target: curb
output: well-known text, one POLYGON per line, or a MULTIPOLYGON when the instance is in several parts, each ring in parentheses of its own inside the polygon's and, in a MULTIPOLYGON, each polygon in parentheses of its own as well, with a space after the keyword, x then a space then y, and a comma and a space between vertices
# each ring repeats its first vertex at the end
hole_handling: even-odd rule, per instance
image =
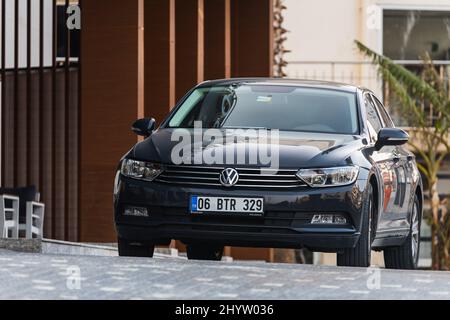
MULTIPOLYGON (((106 244, 80 243, 49 239, 0 239, 0 249, 3 249, 11 251, 27 253, 38 253, 60 255, 100 256, 118 256, 117 247, 116 243, 106 244)), ((178 249, 168 248, 156 248, 154 256, 156 258, 172 258, 185 260, 186 258, 179 255, 178 249)))

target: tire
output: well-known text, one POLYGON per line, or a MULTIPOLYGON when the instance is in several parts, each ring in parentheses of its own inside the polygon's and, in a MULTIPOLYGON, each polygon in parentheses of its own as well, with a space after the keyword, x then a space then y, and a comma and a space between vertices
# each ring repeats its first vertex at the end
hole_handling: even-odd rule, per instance
POLYGON ((189 260, 198 260, 215 261, 219 261, 222 259, 224 248, 223 246, 206 245, 196 244, 187 245, 187 256, 189 260))
POLYGON ((384 253, 385 267, 389 269, 397 269, 412 270, 417 269, 420 250, 420 232, 422 216, 420 209, 420 203, 416 194, 414 201, 411 217, 410 232, 403 245, 396 247, 392 247, 384 249, 384 253))
POLYGON ((376 227, 376 219, 375 221, 377 207, 374 202, 373 189, 372 185, 369 183, 366 200, 363 202, 361 236, 357 244, 354 248, 345 249, 337 254, 337 266, 358 267, 369 267, 371 263, 371 245, 374 239, 376 227))
POLYGON ((118 250, 119 256, 124 257, 148 257, 152 258, 154 253, 154 250, 155 246, 153 245, 145 245, 131 242, 127 240, 120 238, 118 238, 118 250))

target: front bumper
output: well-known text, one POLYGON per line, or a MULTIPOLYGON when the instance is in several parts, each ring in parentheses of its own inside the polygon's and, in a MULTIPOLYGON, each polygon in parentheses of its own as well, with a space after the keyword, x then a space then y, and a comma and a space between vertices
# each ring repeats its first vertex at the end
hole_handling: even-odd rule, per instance
POLYGON ((305 187, 289 190, 239 190, 215 188, 194 188, 146 182, 118 176, 117 187, 114 199, 116 229, 119 237, 134 241, 146 243, 166 244, 173 239, 188 243, 207 241, 229 246, 294 248, 306 247, 316 251, 334 252, 340 249, 354 247, 359 239, 361 226, 361 213, 366 180, 359 180, 353 185, 342 187, 315 189, 305 187), (206 216, 189 214, 189 199, 193 195, 239 197, 263 197, 265 201, 265 217, 220 216, 216 215, 206 216), (319 213, 344 214, 349 222, 345 225, 310 225, 312 215, 319 213), (125 206, 146 207, 149 211, 149 217, 132 217, 123 215, 125 206))

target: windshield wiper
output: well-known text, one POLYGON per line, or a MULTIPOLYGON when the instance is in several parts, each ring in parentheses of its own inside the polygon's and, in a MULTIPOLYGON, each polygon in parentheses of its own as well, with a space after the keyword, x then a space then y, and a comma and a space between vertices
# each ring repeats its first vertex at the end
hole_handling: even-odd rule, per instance
POLYGON ((223 127, 220 129, 233 129, 231 130, 240 129, 247 129, 264 130, 270 131, 274 129, 270 128, 262 127, 251 127, 241 126, 239 127, 223 127))

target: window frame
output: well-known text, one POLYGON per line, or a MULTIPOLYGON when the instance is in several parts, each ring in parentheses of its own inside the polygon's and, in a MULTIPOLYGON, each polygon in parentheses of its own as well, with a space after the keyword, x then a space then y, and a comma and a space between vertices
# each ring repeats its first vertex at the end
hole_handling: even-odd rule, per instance
MULTIPOLYGON (((386 55, 384 41, 385 31, 384 27, 385 15, 387 11, 402 11, 407 12, 411 11, 436 12, 450 12, 450 5, 446 4, 416 4, 376 4, 380 9, 380 13, 377 18, 377 22, 380 27, 381 32, 379 32, 377 38, 379 53, 386 55)), ((403 61, 418 61, 416 60, 404 59, 403 61)))
POLYGON ((380 123, 380 130, 384 128, 385 128, 384 123, 378 111, 375 103, 372 99, 371 97, 374 93, 367 91, 363 94, 363 101, 365 109, 365 116, 366 118, 369 136, 372 143, 376 143, 378 139, 378 133, 371 123, 369 119, 368 112, 368 107, 366 103, 366 101, 373 104, 373 107, 377 117, 380 123))
POLYGON ((372 93, 370 93, 371 96, 376 108, 376 110, 381 119, 383 124, 383 128, 395 128, 395 125, 392 119, 381 101, 372 93), (388 123, 385 123, 387 119, 388 123))
MULTIPOLYGON (((362 110, 361 112, 359 105, 359 96, 358 91, 353 92, 331 88, 324 88, 305 85, 294 85, 293 88, 298 89, 314 89, 328 91, 332 91, 342 93, 349 93, 354 95, 355 103, 355 123, 356 127, 354 133, 331 133, 319 131, 308 131, 286 130, 281 131, 294 132, 322 133, 328 134, 349 135, 356 136, 362 134, 363 126, 363 121, 361 117, 362 110)), ((222 84, 220 83, 215 83, 210 81, 206 81, 196 86, 186 93, 182 98, 171 111, 169 114, 161 124, 159 128, 162 129, 176 129, 176 127, 170 126, 171 121, 194 92, 199 89, 205 89, 205 88, 210 90, 217 87, 233 85, 229 83, 222 84)), ((242 84, 251 86, 253 83, 242 82, 242 84)), ((276 84, 272 86, 284 86, 276 84)))

